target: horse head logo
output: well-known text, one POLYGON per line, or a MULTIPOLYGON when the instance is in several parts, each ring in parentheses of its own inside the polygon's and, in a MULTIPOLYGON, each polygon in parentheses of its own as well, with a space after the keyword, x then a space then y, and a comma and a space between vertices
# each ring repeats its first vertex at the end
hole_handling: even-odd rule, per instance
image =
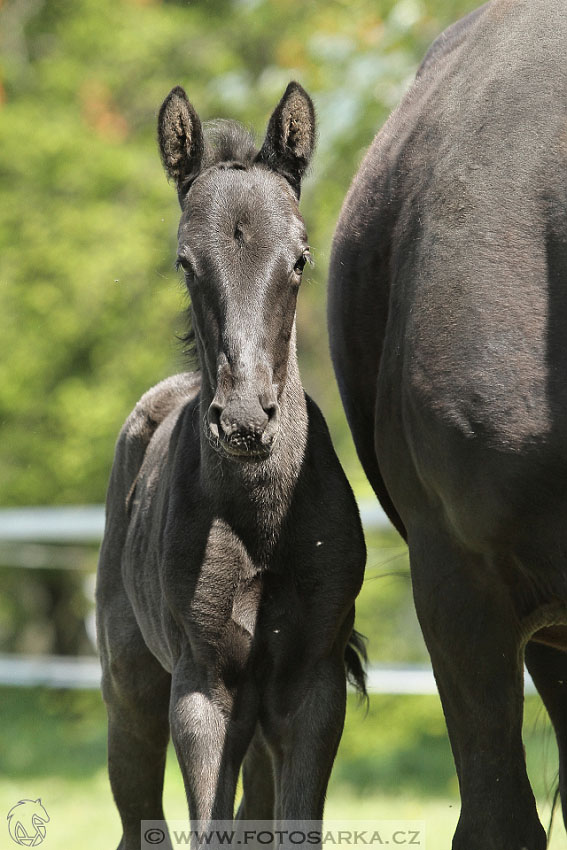
POLYGON ((9 834, 13 841, 20 846, 33 847, 40 845, 46 837, 46 829, 45 825, 50 819, 39 797, 37 800, 21 800, 10 810, 7 816, 9 834))

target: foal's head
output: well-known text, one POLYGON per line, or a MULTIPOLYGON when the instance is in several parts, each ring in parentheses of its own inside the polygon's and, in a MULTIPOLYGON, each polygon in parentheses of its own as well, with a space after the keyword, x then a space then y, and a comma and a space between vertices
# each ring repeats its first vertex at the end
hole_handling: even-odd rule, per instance
POLYGON ((205 425, 209 439, 217 449, 239 460, 260 459, 269 455, 280 426, 280 403, 286 383, 298 288, 309 253, 304 223, 298 209, 301 179, 311 157, 315 139, 314 109, 308 94, 296 83, 290 83, 269 121, 266 137, 259 152, 245 129, 231 122, 216 122, 204 133, 198 116, 181 87, 173 88, 160 109, 158 132, 161 155, 167 173, 176 183, 182 212, 178 234, 178 263, 184 270, 191 300, 193 324, 203 377, 202 398, 208 407, 205 425))

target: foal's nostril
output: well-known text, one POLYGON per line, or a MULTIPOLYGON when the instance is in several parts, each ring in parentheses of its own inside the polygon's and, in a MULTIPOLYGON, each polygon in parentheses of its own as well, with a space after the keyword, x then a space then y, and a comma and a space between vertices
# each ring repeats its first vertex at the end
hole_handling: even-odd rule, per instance
POLYGON ((271 443, 274 439, 279 426, 280 410, 278 403, 274 401, 267 404, 263 404, 263 409, 267 415, 268 419, 263 435, 263 443, 271 443))
POLYGON ((279 414, 279 406, 277 402, 270 402, 272 403, 262 405, 264 410, 268 416, 268 422, 272 421, 278 418, 279 414))
POLYGON ((214 402, 209 406, 208 415, 209 427, 211 432, 216 439, 219 439, 222 431, 221 419, 222 407, 214 402))

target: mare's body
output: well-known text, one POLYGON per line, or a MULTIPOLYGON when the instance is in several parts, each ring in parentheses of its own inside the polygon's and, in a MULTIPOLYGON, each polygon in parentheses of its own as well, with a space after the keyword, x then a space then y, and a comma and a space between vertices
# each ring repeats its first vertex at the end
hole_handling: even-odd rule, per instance
POLYGON ((554 723, 560 748, 562 805, 567 813, 567 662, 567 343, 567 13, 562 0, 493 0, 448 30, 430 49, 408 94, 375 139, 348 193, 335 236, 330 276, 329 321, 333 361, 351 430, 364 468, 391 521, 408 541, 415 601, 443 703, 460 782, 462 809, 453 847, 457 850, 541 850, 546 844, 527 777, 521 738, 524 655, 554 723))

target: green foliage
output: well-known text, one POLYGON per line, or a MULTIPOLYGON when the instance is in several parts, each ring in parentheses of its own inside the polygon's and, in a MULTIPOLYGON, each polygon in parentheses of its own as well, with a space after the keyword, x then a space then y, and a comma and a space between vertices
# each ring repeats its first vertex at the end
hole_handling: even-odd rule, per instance
POLYGON ((40 777, 48 775, 81 779, 104 767, 106 762, 106 716, 100 693, 95 691, 68 691, 37 688, 32 689, 2 688, 0 714, 5 732, 0 764, 2 775, 15 779, 30 776, 40 777))
POLYGON ((435 696, 411 696, 375 695, 371 697, 367 715, 354 699, 350 700, 347 723, 333 775, 332 785, 360 796, 378 793, 426 794, 432 796, 457 795, 456 776, 439 699, 435 696))
POLYGON ((326 271, 333 229, 346 190, 364 150, 398 98, 429 43, 446 24, 475 5, 469 0, 366 0, 319 2, 312 0, 220 0, 160 3, 154 0, 7 0, 0 4, 0 115, 2 207, 0 211, 0 334, 5 348, 0 368, 0 466, 3 504, 90 502, 103 499, 116 434, 129 409, 147 387, 184 365, 177 337, 183 326, 184 296, 172 268, 177 217, 175 194, 166 184, 155 147, 155 115, 164 96, 175 83, 184 84, 202 117, 234 117, 262 132, 270 112, 290 78, 298 78, 315 97, 319 119, 319 149, 304 193, 303 208, 317 265, 306 282, 299 305, 299 346, 305 385, 323 407, 348 470, 360 489, 363 485, 343 417, 328 358, 324 311, 326 271))
POLYGON ((368 558, 364 582, 356 604, 356 627, 367 639, 368 655, 373 662, 400 663, 428 663, 428 655, 422 638, 413 603, 407 548, 395 531, 389 531, 367 533, 368 558))

